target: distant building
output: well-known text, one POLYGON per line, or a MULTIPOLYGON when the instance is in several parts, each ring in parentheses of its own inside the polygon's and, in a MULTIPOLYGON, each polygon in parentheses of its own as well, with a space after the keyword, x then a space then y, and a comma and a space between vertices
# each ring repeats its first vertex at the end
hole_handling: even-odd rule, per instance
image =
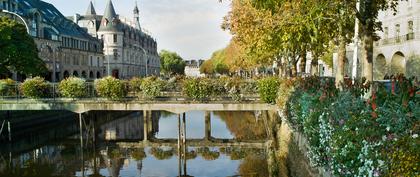
POLYGON ((200 67, 204 62, 204 60, 187 60, 186 62, 186 66, 184 71, 186 76, 191 77, 202 77, 205 75, 200 72, 200 67))
MULTIPOLYGON (((76 24, 64 17, 52 4, 39 0, 0 0, 0 9, 7 11, 0 12, 0 16, 7 16, 17 20, 28 28, 28 32, 34 39, 38 49, 40 58, 44 60, 50 73, 45 78, 50 81, 57 81, 70 76, 76 76, 88 79, 101 78, 104 74, 102 44, 100 40, 90 35, 76 24), (20 17, 24 20, 19 21, 20 17)), ((22 76, 15 73, 12 77, 17 80, 23 80, 27 76, 22 76)))
POLYGON ((111 0, 108 0, 107 6, 103 15, 98 15, 91 1, 85 15, 76 14, 72 19, 72 20, 87 31, 92 36, 103 40, 104 47, 103 52, 105 56, 104 64, 108 73, 117 78, 128 79, 135 76, 159 75, 160 71, 160 59, 158 55, 156 41, 149 35, 142 31, 139 20, 139 10, 136 3, 133 12, 133 20, 122 18, 115 12, 114 6, 111 0))

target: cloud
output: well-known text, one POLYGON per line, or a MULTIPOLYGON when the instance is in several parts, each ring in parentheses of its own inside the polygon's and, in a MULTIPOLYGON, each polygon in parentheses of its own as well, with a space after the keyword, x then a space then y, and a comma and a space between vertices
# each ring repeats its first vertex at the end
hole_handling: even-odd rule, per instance
MULTIPOLYGON (((146 28, 158 42, 158 48, 171 50, 177 52, 185 59, 205 59, 210 57, 212 52, 221 48, 225 47, 228 43, 231 37, 228 32, 224 31, 220 28, 223 18, 227 13, 229 9, 229 3, 221 3, 217 0, 138 0, 140 12, 140 22, 143 28, 146 28)), ((56 0, 46 0, 53 4, 66 16, 70 16, 76 13, 84 14, 87 8, 89 1, 83 0, 74 0, 70 1, 56 0)), ((113 0, 114 5, 118 14, 127 18, 133 18, 132 14, 134 6, 134 0, 113 0)), ((102 14, 104 10, 107 0, 95 0, 94 2, 97 13, 102 14)))

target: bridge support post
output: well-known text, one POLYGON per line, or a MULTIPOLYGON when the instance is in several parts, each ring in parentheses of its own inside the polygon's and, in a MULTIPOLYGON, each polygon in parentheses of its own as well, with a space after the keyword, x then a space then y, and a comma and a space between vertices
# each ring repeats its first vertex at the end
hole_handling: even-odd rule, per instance
POLYGON ((183 159, 184 163, 183 161, 184 167, 184 176, 188 175, 187 174, 186 156, 187 151, 186 136, 187 135, 186 128, 186 113, 183 113, 183 121, 182 119, 183 125, 183 157, 184 157, 183 159))
POLYGON ((80 137, 79 135, 80 139, 81 149, 83 152, 83 124, 82 120, 83 122, 83 117, 82 113, 78 113, 79 119, 79 131, 80 137))
POLYGON ((147 110, 143 110, 143 127, 144 131, 143 136, 144 134, 143 141, 144 142, 148 142, 148 134, 149 130, 148 121, 148 112, 147 110))
POLYGON ((205 114, 205 140, 207 140, 207 141, 211 139, 211 113, 208 111, 206 111, 205 114))
POLYGON ((178 114, 178 142, 177 146, 178 154, 178 173, 180 177, 182 175, 181 160, 181 155, 182 157, 181 150, 181 116, 182 115, 178 114))

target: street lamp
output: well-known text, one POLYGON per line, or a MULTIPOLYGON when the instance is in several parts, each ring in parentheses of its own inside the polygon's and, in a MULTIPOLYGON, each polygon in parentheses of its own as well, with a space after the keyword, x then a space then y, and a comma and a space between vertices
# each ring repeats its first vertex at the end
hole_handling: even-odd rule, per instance
POLYGON ((27 30, 28 35, 30 31, 29 28, 29 27, 25 20, 24 21, 23 17, 16 13, 12 12, 2 9, 0 9, 0 13, 4 13, 9 14, 13 16, 16 16, 22 21, 25 26, 27 30))

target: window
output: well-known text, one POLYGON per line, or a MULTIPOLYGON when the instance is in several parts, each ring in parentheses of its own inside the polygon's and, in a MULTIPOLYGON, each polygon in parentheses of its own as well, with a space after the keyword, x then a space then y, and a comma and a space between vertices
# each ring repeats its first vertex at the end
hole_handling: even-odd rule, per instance
POLYGON ((79 65, 79 61, 77 57, 75 55, 73 58, 73 65, 79 65))
POLYGON ((414 32, 414 28, 413 21, 409 21, 408 24, 408 33, 413 33, 414 32))
POLYGON ((97 57, 97 62, 96 60, 97 63, 98 68, 100 65, 100 61, 99 57, 97 57))
POLYGON ((384 38, 387 39, 388 37, 389 30, 388 27, 384 27, 384 38))
POLYGON ((414 28, 413 21, 409 21, 408 24, 408 29, 407 40, 411 40, 414 39, 414 28))
POLYGON ((117 34, 114 34, 113 37, 113 42, 116 43, 118 42, 118 38, 117 34))
POLYGON ((118 50, 117 49, 113 49, 114 60, 118 60, 118 50))
POLYGON ((3 1, 3 7, 2 5, 3 9, 7 9, 6 1, 3 1))
POLYGON ((400 24, 396 24, 395 27, 395 31, 396 41, 397 43, 401 42, 400 37, 400 24))
POLYGON ((90 66, 93 66, 93 58, 94 57, 90 56, 90 66))

